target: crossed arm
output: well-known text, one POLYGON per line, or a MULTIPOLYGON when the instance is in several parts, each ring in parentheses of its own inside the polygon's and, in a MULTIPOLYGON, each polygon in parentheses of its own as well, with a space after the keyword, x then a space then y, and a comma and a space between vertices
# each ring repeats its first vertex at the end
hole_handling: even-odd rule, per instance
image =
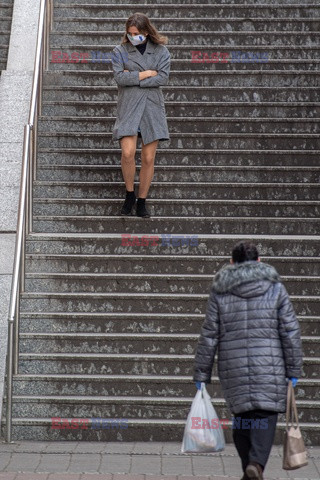
MULTIPOLYGON (((139 73, 139 81, 151 77, 155 76, 159 73, 157 71, 153 70, 148 70, 140 72, 139 73)), ((128 72, 130 71, 125 69, 123 72, 128 72)))
POLYGON ((170 55, 168 51, 165 51, 159 63, 158 70, 147 70, 139 72, 138 70, 130 71, 124 69, 124 63, 119 49, 116 47, 114 51, 115 55, 114 54, 113 65, 114 77, 117 84, 121 86, 129 86, 152 87, 156 87, 167 84, 169 76, 170 64, 170 55))

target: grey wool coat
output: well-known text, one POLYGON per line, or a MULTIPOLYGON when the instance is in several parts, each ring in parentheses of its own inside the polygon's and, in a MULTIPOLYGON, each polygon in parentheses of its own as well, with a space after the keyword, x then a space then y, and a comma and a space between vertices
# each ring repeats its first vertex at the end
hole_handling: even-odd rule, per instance
POLYGON ((287 377, 300 377, 302 362, 302 354, 299 324, 287 292, 276 270, 268 264, 256 261, 242 263, 225 266, 215 275, 207 306, 206 317, 201 330, 195 357, 194 380, 210 383, 215 353, 218 351, 218 373, 224 395, 231 412, 235 414, 257 409, 284 413, 286 407, 287 377))
POLYGON ((170 54, 166 46, 156 44, 148 39, 146 49, 143 55, 129 42, 115 47, 113 51, 113 64, 114 78, 118 86, 118 99, 116 119, 113 131, 113 139, 118 140, 124 136, 136 135, 139 125, 143 143, 147 144, 156 140, 169 140, 169 135, 165 111, 164 100, 161 86, 166 85, 168 81, 170 69, 170 54), (139 72, 146 70, 157 70, 157 75, 139 81, 139 72))

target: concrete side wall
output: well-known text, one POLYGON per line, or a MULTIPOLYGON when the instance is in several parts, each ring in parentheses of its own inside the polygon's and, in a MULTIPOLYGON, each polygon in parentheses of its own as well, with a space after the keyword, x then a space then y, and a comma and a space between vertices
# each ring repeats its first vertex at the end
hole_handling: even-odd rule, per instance
POLYGON ((14 5, 9 50, 8 55, 7 70, 2 72, 0 82, 0 190, 1 194, 0 211, 0 349, 0 421, 1 420, 7 345, 7 319, 11 286, 17 221, 17 213, 19 197, 22 158, 24 125, 27 123, 30 103, 39 13, 39 2, 32 0, 15 0, 14 5))

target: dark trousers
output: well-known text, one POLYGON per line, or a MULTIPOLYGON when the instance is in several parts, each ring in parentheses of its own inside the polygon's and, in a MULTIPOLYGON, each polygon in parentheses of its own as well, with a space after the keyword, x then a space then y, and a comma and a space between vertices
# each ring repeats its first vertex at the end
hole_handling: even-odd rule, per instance
POLYGON ((274 439, 278 415, 278 413, 264 410, 253 410, 235 415, 233 421, 233 438, 236 448, 241 459, 243 471, 245 471, 248 464, 252 462, 260 464, 264 470, 264 468, 268 460, 274 439))

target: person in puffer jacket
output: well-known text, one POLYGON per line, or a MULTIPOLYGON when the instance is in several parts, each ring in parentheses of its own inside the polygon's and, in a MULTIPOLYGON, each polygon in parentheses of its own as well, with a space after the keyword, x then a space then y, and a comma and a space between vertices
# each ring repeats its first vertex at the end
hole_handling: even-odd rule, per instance
POLYGON ((202 327, 195 356, 194 377, 197 388, 201 389, 201 382, 210 383, 215 354, 218 350, 218 374, 227 404, 233 415, 233 438, 241 461, 244 474, 242 480, 262 480, 265 466, 269 457, 275 434, 278 413, 285 412, 288 380, 291 378, 294 386, 301 373, 302 361, 302 351, 299 324, 288 294, 275 268, 268 264, 261 262, 256 246, 250 243, 241 242, 233 249, 231 264, 224 267, 215 275, 207 306, 206 317, 202 327))

